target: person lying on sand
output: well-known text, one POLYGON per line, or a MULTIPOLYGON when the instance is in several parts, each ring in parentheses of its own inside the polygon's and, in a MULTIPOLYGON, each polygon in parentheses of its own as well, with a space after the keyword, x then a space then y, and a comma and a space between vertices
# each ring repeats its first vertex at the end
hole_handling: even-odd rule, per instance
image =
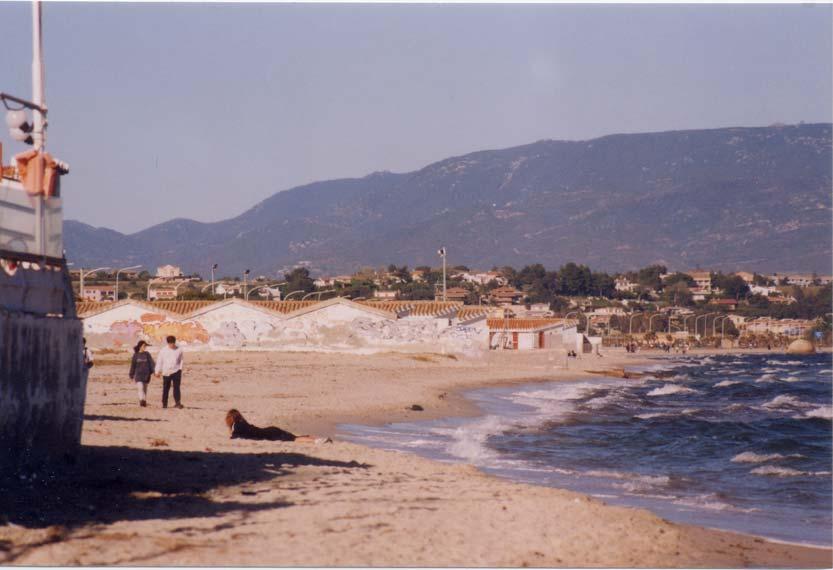
POLYGON ((333 441, 328 438, 318 438, 308 435, 296 435, 275 426, 271 426, 263 428, 248 423, 241 413, 235 409, 230 409, 226 415, 225 422, 230 431, 231 438, 277 441, 288 441, 312 443, 330 443, 333 441))

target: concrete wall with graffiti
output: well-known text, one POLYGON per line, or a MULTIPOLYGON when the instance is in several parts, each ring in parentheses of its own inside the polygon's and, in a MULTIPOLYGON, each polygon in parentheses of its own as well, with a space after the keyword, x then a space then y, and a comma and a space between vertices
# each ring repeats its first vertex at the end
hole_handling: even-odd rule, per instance
POLYGON ((439 316, 408 316, 343 299, 333 299, 286 313, 236 299, 203 305, 189 312, 167 310, 152 304, 130 300, 107 304, 81 315, 88 344, 92 348, 128 349, 141 339, 156 345, 161 345, 169 334, 175 336, 180 344, 190 349, 207 350, 251 349, 256 350, 303 350, 369 352, 385 350, 465 352, 485 349, 488 335, 484 319, 468 319, 463 324, 446 312, 439 316))

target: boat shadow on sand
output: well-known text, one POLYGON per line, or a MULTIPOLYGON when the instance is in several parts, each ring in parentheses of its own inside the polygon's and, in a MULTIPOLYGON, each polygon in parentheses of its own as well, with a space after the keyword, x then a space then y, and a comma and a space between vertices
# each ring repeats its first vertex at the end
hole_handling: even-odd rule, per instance
POLYGON ((55 525, 68 529, 86 524, 159 519, 177 519, 218 516, 232 511, 251 512, 286 507, 293 504, 278 498, 262 501, 251 497, 262 493, 271 496, 279 492, 274 481, 293 473, 296 467, 314 466, 344 469, 367 469, 368 465, 355 462, 332 461, 297 453, 240 453, 180 451, 121 447, 82 446, 74 462, 41 469, 28 474, 0 475, 0 527, 9 523, 29 528, 43 528, 55 525))

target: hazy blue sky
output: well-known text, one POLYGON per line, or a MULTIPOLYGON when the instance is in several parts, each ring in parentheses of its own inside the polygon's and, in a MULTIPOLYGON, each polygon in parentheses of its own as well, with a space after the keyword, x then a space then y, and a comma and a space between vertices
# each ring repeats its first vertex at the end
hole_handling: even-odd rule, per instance
MULTIPOLYGON (((310 181, 364 175, 377 170, 409 171, 446 157, 483 149, 507 147, 543 139, 584 139, 613 133, 833 120, 831 6, 657 5, 393 5, 46 4, 44 14, 47 100, 50 110, 49 148, 73 167, 64 184, 66 217, 130 232, 178 216, 210 222, 236 215, 275 192, 310 181)), ((30 97, 30 4, 0 3, 0 90, 30 97)), ((0 140, 10 143, 4 128, 0 140)))

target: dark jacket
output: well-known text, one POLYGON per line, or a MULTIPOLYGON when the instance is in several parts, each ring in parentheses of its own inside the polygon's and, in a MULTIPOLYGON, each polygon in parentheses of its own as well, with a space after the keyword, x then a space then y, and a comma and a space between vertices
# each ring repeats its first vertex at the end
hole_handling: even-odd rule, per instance
POLYGON ((151 377, 154 372, 155 364, 153 359, 150 353, 146 351, 134 353, 131 363, 129 374, 129 377, 135 381, 145 383, 149 382, 151 377))

